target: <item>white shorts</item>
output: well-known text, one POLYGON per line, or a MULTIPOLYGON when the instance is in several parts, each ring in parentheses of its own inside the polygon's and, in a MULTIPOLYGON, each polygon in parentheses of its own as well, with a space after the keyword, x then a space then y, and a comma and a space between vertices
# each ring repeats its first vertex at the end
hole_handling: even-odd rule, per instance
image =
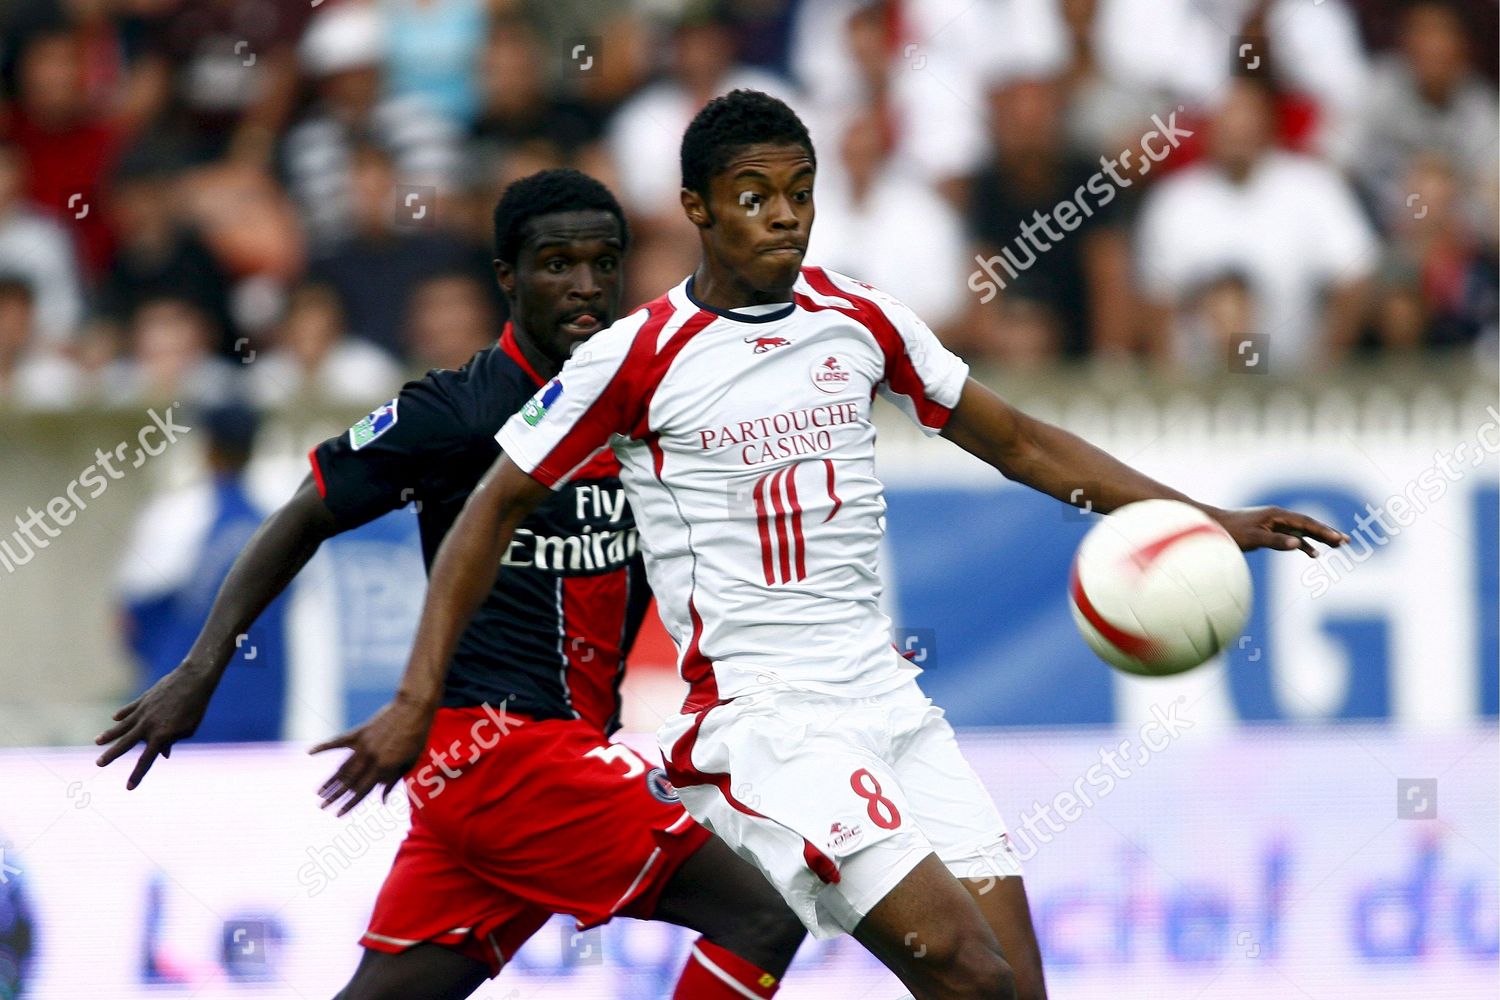
POLYGON ((849 931, 926 856, 933 852, 959 878, 990 879, 1021 875, 1021 866, 987 790, 961 755, 951 726, 913 680, 889 693, 855 700, 787 689, 742 696, 699 713, 671 718, 658 731, 670 776, 687 811, 765 875, 815 937, 827 938, 849 931))

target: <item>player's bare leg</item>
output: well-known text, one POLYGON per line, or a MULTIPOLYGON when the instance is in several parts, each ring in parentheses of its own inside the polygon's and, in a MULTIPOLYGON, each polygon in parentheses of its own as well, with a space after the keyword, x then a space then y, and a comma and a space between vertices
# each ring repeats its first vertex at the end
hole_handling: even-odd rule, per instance
POLYGON ((350 982, 333 1000, 462 1000, 472 994, 489 976, 490 969, 483 963, 440 945, 422 943, 399 953, 388 953, 366 950, 350 982))
POLYGON ((1040 950, 1031 917, 1023 880, 1020 876, 1003 878, 965 879, 960 882, 973 898, 1000 944, 1002 953, 1013 970, 1017 1000, 1045 1000, 1046 994, 1040 950))
POLYGON ((888 967, 919 1000, 1013 1000, 1017 997, 1015 977, 999 942, 974 899, 934 854, 927 856, 883 898, 854 929, 853 936, 888 967))
MULTIPOLYGON (((769 995, 783 976, 805 936, 805 928, 761 874, 737 856, 722 840, 710 839, 682 865, 664 889, 652 918, 688 927, 704 935, 690 958, 677 995, 696 997, 715 995, 705 992, 721 984, 723 972, 741 982, 757 996, 769 995), (695 991, 694 981, 703 983, 695 991)), ((743 996, 724 985, 724 996, 743 996)))

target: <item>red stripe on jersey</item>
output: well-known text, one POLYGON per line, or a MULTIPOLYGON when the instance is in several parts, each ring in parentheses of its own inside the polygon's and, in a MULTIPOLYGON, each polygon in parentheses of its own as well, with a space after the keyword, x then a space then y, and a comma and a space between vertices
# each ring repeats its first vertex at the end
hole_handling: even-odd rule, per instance
POLYGON ((806 578, 805 546, 802 523, 802 511, 796 488, 796 464, 787 469, 787 485, 788 499, 791 510, 791 524, 796 546, 796 579, 801 580, 806 578))
POLYGON ((683 655, 680 672, 684 681, 689 684, 689 692, 682 709, 684 713, 707 708, 719 702, 719 695, 711 661, 702 652, 699 646, 703 629, 703 623, 691 596, 688 603, 691 626, 691 633, 688 645, 683 655))
POLYGON ((615 433, 627 433, 636 438, 643 438, 651 431, 648 425, 649 407, 657 387, 674 359, 690 339, 717 318, 711 313, 699 310, 685 322, 662 350, 657 350, 656 343, 663 329, 677 312, 667 296, 663 296, 646 305, 648 319, 635 336, 625 358, 607 386, 563 438, 532 472, 532 477, 550 488, 589 457, 615 433))
MULTIPOLYGON (((692 751, 703 723, 716 702, 699 709, 695 720, 684 735, 677 740, 664 763, 669 781, 677 788, 706 785, 716 787, 731 806, 739 812, 770 822, 777 822, 743 803, 732 793, 730 776, 725 773, 699 771, 692 761, 692 751)), ((840 874, 835 863, 803 837, 803 856, 809 867, 825 884, 837 884, 840 880, 840 874)))
POLYGON ((772 478, 772 474, 767 474, 756 481, 753 491, 757 514, 757 527, 760 538, 765 582, 770 585, 775 583, 772 552, 769 530, 769 516, 765 493, 768 484, 772 478))
POLYGON ((577 480, 618 477, 621 471, 620 463, 612 448, 605 447, 600 450, 582 466, 575 470, 571 478, 577 480))
POLYGON ((647 304, 648 318, 633 340, 625 358, 602 392, 562 438, 531 472, 533 478, 550 488, 589 458, 608 440, 611 434, 629 425, 634 399, 638 394, 637 374, 655 351, 656 338, 674 312, 670 303, 663 297, 647 304))
POLYGON ((832 459, 822 459, 826 467, 827 475, 827 494, 834 503, 825 519, 825 523, 835 515, 842 505, 842 501, 838 496, 835 490, 835 468, 832 459))
POLYGON ((647 435, 642 439, 647 446, 651 453, 653 462, 653 472, 660 481, 664 464, 664 453, 659 443, 659 434, 652 433, 647 435))
POLYGON ((784 469, 774 475, 768 487, 776 517, 775 522, 775 531, 779 560, 780 582, 785 583, 790 582, 791 578, 790 556, 791 538, 787 520, 787 512, 784 506, 782 494, 784 480, 788 470, 784 469))
POLYGON ((327 488, 317 455, 317 445, 308 451, 308 456, 316 488, 320 497, 327 499, 327 488))
POLYGON ((604 730, 618 711, 617 676, 624 658, 619 642, 624 633, 627 608, 628 568, 598 575, 561 578, 563 655, 566 666, 565 675, 570 701, 580 717, 604 730))
POLYGON ((878 303, 838 288, 820 267, 802 268, 802 275, 813 289, 826 296, 842 298, 852 304, 850 309, 820 304, 805 296, 795 296, 799 306, 809 310, 831 308, 857 321, 871 332, 885 357, 885 380, 893 391, 910 399, 922 424, 933 429, 942 429, 951 415, 951 410, 929 399, 925 392, 925 386, 910 359, 903 339, 878 303))
POLYGON ((525 357, 519 346, 514 333, 513 324, 507 320, 504 326, 498 344, 501 350, 516 363, 539 388, 544 382, 525 357))
POLYGON ((647 369, 640 381, 639 415, 631 432, 633 438, 642 438, 650 432, 649 421, 650 406, 655 392, 671 364, 689 341, 717 318, 714 314, 704 310, 699 310, 683 324, 661 351, 650 358, 647 369))

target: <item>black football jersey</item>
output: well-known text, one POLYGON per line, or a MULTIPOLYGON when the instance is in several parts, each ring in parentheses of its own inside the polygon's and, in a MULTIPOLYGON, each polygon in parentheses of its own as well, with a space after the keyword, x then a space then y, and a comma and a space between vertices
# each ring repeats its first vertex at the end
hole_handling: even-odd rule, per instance
MULTIPOLYGON (((565 488, 554 492, 518 527, 490 593, 463 632, 449 667, 442 704, 451 707, 506 703, 506 712, 538 718, 583 718, 608 733, 619 727, 619 681, 650 599, 633 516, 618 477, 619 465, 608 449, 595 456, 565 488)), ((543 384, 521 353, 508 323, 497 346, 480 351, 460 370, 433 370, 343 433, 316 446, 309 454, 317 487, 340 530, 351 528, 415 502, 424 557, 429 570, 441 543, 471 491, 501 452, 494 434, 543 384)))

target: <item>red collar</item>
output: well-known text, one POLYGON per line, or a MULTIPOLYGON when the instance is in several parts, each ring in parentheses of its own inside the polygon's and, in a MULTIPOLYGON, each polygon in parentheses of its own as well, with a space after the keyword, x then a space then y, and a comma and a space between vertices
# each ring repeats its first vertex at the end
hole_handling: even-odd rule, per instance
POLYGON ((502 351, 518 364, 521 368, 534 382, 539 387, 543 384, 543 380, 537 374, 522 352, 515 337, 512 322, 506 321, 498 345, 502 351))

